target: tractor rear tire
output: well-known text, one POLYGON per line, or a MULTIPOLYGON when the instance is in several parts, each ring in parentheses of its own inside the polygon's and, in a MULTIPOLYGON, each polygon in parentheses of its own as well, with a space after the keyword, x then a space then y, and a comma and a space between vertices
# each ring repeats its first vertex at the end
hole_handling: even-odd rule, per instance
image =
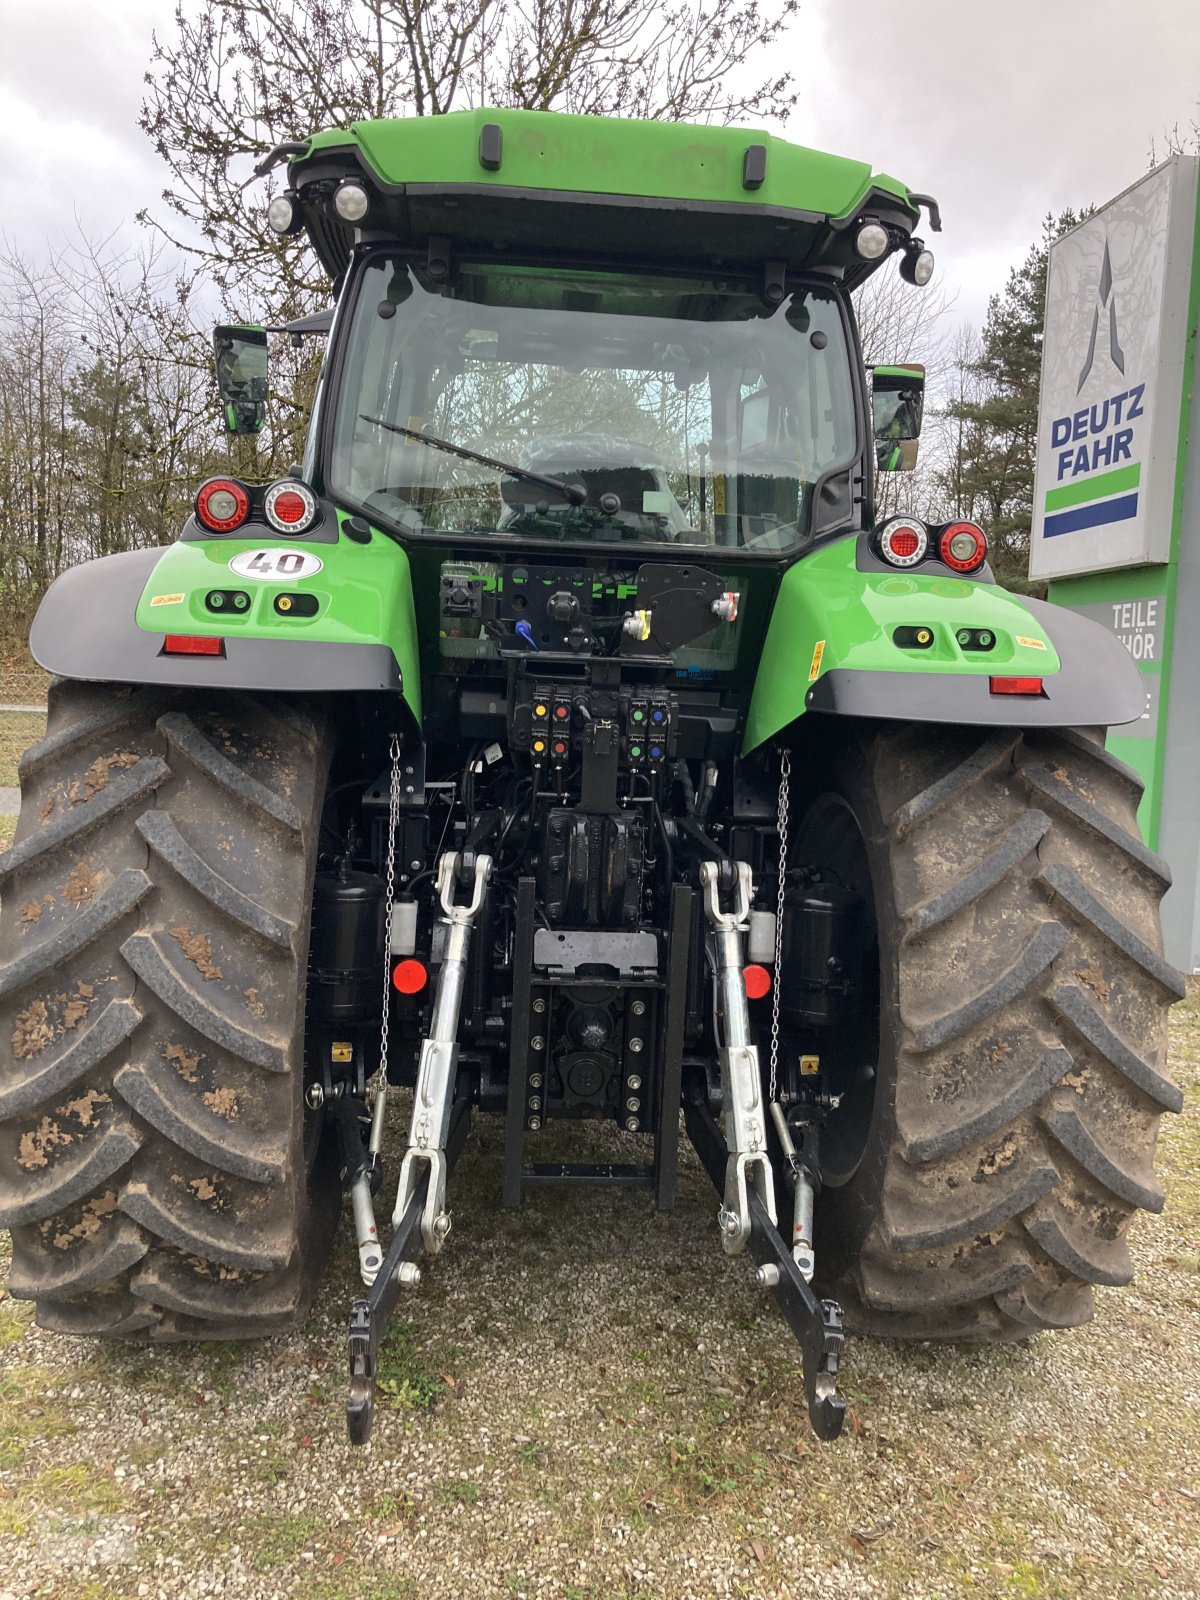
POLYGON ((303 701, 61 682, 51 686, 47 735, 21 761, 22 807, 15 842, 0 862, 0 1224, 12 1230, 11 1294, 35 1300, 39 1325, 66 1333, 152 1341, 250 1337, 286 1331, 304 1317, 337 1226, 337 1176, 304 1104, 306 963, 318 832, 331 750, 322 712, 303 701))
MULTIPOLYGON (((844 1304, 847 1328, 886 1336, 999 1342, 1091 1320, 1094 1285, 1124 1285, 1133 1274, 1126 1233, 1137 1210, 1161 1211, 1164 1197, 1152 1167, 1160 1113, 1182 1109, 1182 1093, 1166 1074, 1167 1011, 1185 987, 1163 956, 1158 904, 1171 879, 1165 863, 1142 844, 1136 819, 1141 781, 1088 734, 1064 732, 866 726, 829 750, 819 795, 792 838, 794 864, 835 854, 848 874, 853 832, 868 881, 857 885, 873 906, 878 978, 859 1081, 859 1137, 842 1148, 842 1172, 819 1196, 815 1225, 819 1286, 844 1304)), ((856 1024, 850 1021, 843 1042, 852 1059, 856 1024)))

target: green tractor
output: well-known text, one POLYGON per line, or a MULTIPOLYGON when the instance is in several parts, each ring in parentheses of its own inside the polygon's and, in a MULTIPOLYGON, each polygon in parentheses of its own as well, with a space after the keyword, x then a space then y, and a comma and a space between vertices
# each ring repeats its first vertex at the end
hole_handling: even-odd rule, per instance
MULTIPOLYGON (((720 1194, 713 1250, 749 1254, 801 1343, 813 1427, 833 1438, 845 1414, 835 1381, 845 1330, 899 1337, 1003 1341, 1088 1320, 1094 1285, 1127 1282, 1129 1220, 1164 1203, 1152 1164, 1159 1115, 1182 1104, 1165 1066, 1167 1009, 1183 986, 1161 954, 1158 907, 1169 873, 1137 833, 1138 779, 1104 751, 1104 730, 1143 714, 1141 680, 1124 648, 1098 625, 996 586, 979 527, 875 516, 875 473, 913 465, 924 381, 919 367, 865 369, 850 295, 879 268, 927 283, 933 260, 915 230, 936 203, 861 165, 746 131, 508 111, 474 111, 321 133, 272 153, 288 172, 268 219, 280 236, 305 231, 332 283, 335 309, 292 328, 329 337, 303 460, 280 482, 207 481, 175 544, 91 562, 58 578, 36 616, 30 648, 53 677, 47 737, 25 755, 17 839, 0 864, 0 1222, 13 1230, 12 1294, 34 1299, 42 1328, 151 1342, 275 1334, 304 1317, 348 1194, 365 1287, 349 1322, 351 1438, 369 1435, 380 1331, 450 1233, 454 1167, 473 1111, 504 1118, 503 1202, 538 1184, 627 1184, 672 1207, 683 1130, 720 1194), (627 1162, 538 1161, 547 1124, 563 1117, 615 1123, 627 1162), (414 1090, 407 1144, 384 1150, 388 1085, 414 1090)), ((218 377, 229 431, 253 436, 268 412, 267 331, 227 326, 216 331, 218 377)))

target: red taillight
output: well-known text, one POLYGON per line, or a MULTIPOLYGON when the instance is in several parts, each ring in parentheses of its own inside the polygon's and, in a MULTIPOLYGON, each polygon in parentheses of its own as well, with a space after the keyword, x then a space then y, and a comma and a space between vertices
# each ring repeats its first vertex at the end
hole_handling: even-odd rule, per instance
POLYGON ((317 518, 318 506, 315 495, 306 485, 295 480, 286 480, 269 486, 263 497, 263 511, 269 523, 279 532, 302 532, 317 518))
POLYGON ((205 482, 197 492, 194 507, 197 520, 210 531, 225 533, 235 530, 247 520, 250 510, 250 498, 248 490, 236 480, 217 478, 205 482))
POLYGON ((163 649, 164 654, 181 655, 222 656, 224 652, 224 639, 218 636, 201 636, 165 635, 163 649))
POLYGON ((423 963, 418 960, 410 958, 399 961, 393 969, 392 984, 399 993, 408 996, 416 995, 424 989, 428 981, 428 972, 423 963))
POLYGON ((275 499, 273 507, 276 518, 290 526, 301 522, 305 517, 307 508, 302 497, 293 491, 286 491, 275 499))
POLYGON ((1043 694, 1043 679, 1039 677, 1000 677, 992 676, 990 680, 991 693, 1012 695, 1039 696, 1043 694))
POLYGON ((748 1000, 755 1000, 763 998, 770 992, 771 984, 771 977, 766 968, 760 965, 754 964, 743 968, 743 977, 748 1000))
POLYGON ((882 557, 889 565, 900 567, 910 567, 915 565, 925 556, 928 545, 928 534, 923 524, 911 518, 898 518, 886 524, 879 534, 879 550, 882 557))
POLYGON ((970 573, 982 566, 987 557, 987 540, 982 530, 974 524, 966 522, 958 522, 949 525, 943 532, 939 541, 939 553, 942 561, 954 571, 962 573, 970 573))

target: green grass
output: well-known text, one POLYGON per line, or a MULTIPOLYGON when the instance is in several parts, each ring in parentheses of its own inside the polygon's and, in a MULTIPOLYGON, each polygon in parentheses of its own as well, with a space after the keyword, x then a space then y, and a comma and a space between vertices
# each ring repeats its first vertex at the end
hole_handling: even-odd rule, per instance
MULTIPOLYGON (((45 715, 8 712, 0 712, 0 787, 15 787, 18 783, 18 764, 21 756, 27 748, 41 738, 45 729, 45 715)), ((0 700, 4 696, 0 688, 0 700)))
POLYGON ((386 1334, 380 1348, 378 1369, 379 1375, 378 1385, 380 1392, 396 1405, 420 1410, 431 1408, 447 1390, 446 1382, 431 1367, 425 1349, 419 1341, 416 1327, 407 1321, 393 1324, 386 1334))
POLYGON ((306 1513, 281 1518, 277 1521, 260 1520, 254 1527, 251 1535, 255 1546, 251 1560, 256 1570, 262 1571, 290 1565, 303 1550, 316 1542, 328 1530, 324 1519, 316 1515, 306 1513))
POLYGON ((473 1481, 465 1479, 456 1479, 440 1486, 438 1493, 443 1504, 451 1506, 459 1505, 469 1507, 477 1503, 482 1492, 481 1487, 473 1481))

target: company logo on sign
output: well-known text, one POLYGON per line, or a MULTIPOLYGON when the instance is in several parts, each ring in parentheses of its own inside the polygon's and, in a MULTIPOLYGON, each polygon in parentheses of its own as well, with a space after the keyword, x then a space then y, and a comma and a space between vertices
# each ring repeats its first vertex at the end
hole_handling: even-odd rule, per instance
MULTIPOLYGON (((1130 386, 1102 401, 1051 421, 1051 435, 1056 486, 1045 493, 1044 538, 1105 526, 1137 517, 1142 465, 1133 459, 1137 424, 1144 416, 1145 383, 1130 386)), ((1107 323, 1107 356, 1118 373, 1125 374, 1125 356, 1118 334, 1117 305, 1109 245, 1106 237, 1086 353, 1076 389, 1079 394, 1095 365, 1102 321, 1107 323)))
POLYGON ((1193 327, 1192 290, 1197 185, 1200 160, 1180 156, 1163 163, 1050 245, 1047 276, 1029 575, 1042 581, 1168 561, 1179 487, 1180 409, 1186 402, 1185 370, 1192 357, 1186 331, 1193 327))
POLYGON ((1098 290, 1098 299, 1093 314, 1090 338, 1086 358, 1078 380, 1077 394, 1081 391, 1094 363, 1101 313, 1107 307, 1109 330, 1109 353, 1113 364, 1123 376, 1125 369, 1125 358, 1118 339, 1117 324, 1116 297, 1114 293, 1109 244, 1106 237, 1098 290))

